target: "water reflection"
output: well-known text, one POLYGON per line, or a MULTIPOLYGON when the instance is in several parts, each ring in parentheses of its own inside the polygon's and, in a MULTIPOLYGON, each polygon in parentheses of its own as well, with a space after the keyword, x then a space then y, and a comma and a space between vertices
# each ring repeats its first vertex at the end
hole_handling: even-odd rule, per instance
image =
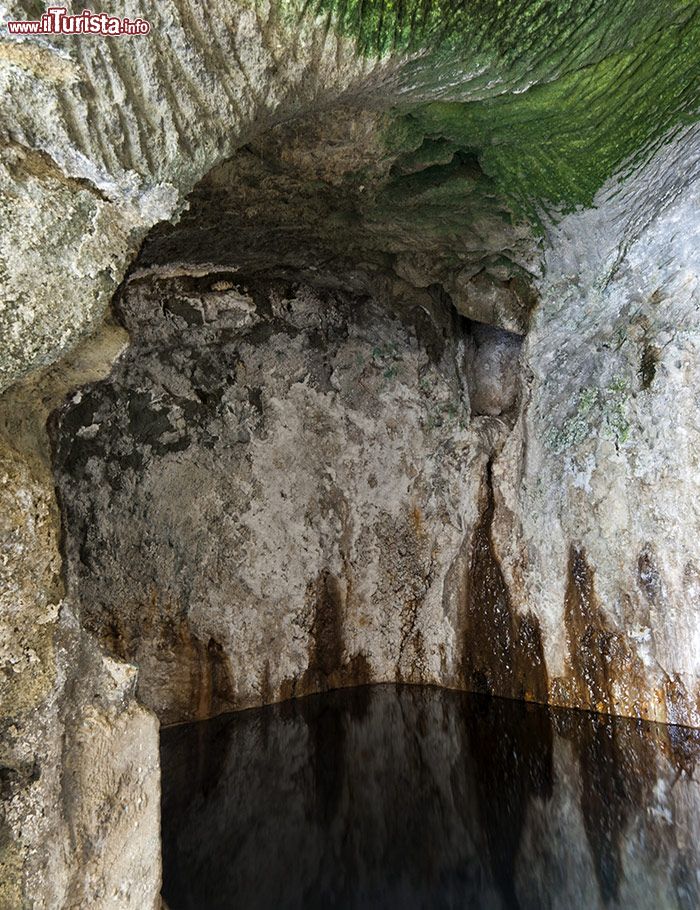
POLYGON ((171 910, 322 908, 477 908, 592 910, 596 908, 700 908, 700 793, 694 773, 700 750, 699 732, 596 716, 430 689, 379 686, 326 694, 162 732, 164 895, 171 910))

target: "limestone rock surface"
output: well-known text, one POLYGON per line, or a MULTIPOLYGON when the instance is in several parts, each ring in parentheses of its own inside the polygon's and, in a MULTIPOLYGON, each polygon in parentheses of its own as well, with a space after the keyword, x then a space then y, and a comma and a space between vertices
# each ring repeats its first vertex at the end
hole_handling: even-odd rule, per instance
POLYGON ((497 494, 494 533, 497 551, 517 610, 534 607, 542 626, 552 702, 583 705, 599 710, 697 726, 700 721, 699 602, 697 543, 700 529, 697 488, 699 474, 696 410, 700 388, 698 373, 698 199, 696 178, 700 162, 697 128, 692 128, 668 145, 621 193, 616 185, 601 192, 596 210, 568 216, 554 233, 538 311, 524 348, 523 413, 494 467, 497 494), (667 204, 654 212, 654 194, 667 204))
POLYGON ((68 585, 86 624, 110 653, 139 665, 139 697, 166 721, 189 719, 340 685, 399 679, 459 685, 468 633, 462 626, 463 551, 478 515, 481 481, 487 458, 506 425, 496 418, 471 418, 466 373, 467 329, 454 312, 430 295, 358 298, 281 284, 247 283, 242 274, 169 278, 140 275, 126 286, 118 308, 133 340, 106 381, 80 389, 58 416, 54 431, 56 476, 65 518, 68 585))
MULTIPOLYGON (((148 38, 1 37, 0 48, 0 419, 3 459, 3 782, 9 801, 1 837, 8 904, 148 906, 158 891, 156 723, 139 699, 168 719, 188 718, 369 678, 426 681, 698 725, 697 388, 697 211, 700 9, 694 0, 630 0, 400 3, 195 0, 114 0, 111 13, 150 18, 148 38), (131 346, 110 322, 114 294, 131 346), (61 495, 61 514, 54 499, 54 466, 61 495), (140 830, 127 845, 124 822, 140 830), (121 660, 136 661, 138 680, 121 660)), ((34 17, 34 0, 7 0, 1 21, 34 17)))
POLYGON ((139 705, 134 698, 135 668, 105 657, 80 626, 63 597, 58 542, 58 519, 52 484, 39 473, 31 473, 22 457, 4 446, 0 463, 2 507, 2 580, 0 640, 0 697, 3 708, 0 755, 2 798, 0 817, 0 906, 8 910, 28 906, 50 910, 57 907, 157 907, 160 881, 158 729, 154 715, 139 705))

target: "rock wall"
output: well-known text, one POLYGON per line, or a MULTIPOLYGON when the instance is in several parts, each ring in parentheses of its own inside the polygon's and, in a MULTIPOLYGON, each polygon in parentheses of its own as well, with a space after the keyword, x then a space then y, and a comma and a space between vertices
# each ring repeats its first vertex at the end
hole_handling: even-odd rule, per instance
POLYGON ((104 656, 79 624, 64 596, 59 547, 59 518, 50 471, 37 459, 29 459, 3 441, 0 460, 2 558, 0 608, 0 642, 3 671, 0 681, 1 720, 0 775, 2 806, 0 817, 0 907, 12 910, 22 907, 157 907, 160 882, 158 725, 154 715, 136 702, 134 695, 136 669, 104 656))
MULTIPOLYGON (((504 199, 538 224, 543 213, 589 205, 605 180, 624 169, 632 158, 696 115, 698 91, 700 12, 685 0, 662 6, 652 0, 625 0, 613 9, 603 0, 582 6, 573 0, 547 0, 533 13, 527 0, 505 5, 492 0, 467 6, 445 0, 423 4, 413 0, 394 9, 332 0, 236 3, 214 0, 205 8, 196 0, 164 0, 154 7, 131 0, 115 0, 109 13, 149 19, 151 34, 141 38, 92 40, 82 36, 1 37, 0 76, 4 115, 0 157, 3 345, 0 349, 0 389, 30 370, 54 361, 97 327, 145 233, 156 223, 181 213, 185 197, 208 172, 272 126, 349 103, 389 114, 393 129, 358 136, 359 143, 412 154, 403 164, 406 176, 425 154, 449 159, 458 151, 472 157, 487 179, 477 181, 483 200, 500 212, 504 199), (586 132, 592 144, 585 149, 575 137, 586 132)), ((437 225, 447 247, 470 218, 461 201, 472 193, 475 176, 464 173, 455 191, 432 194, 432 203, 454 211, 437 225)), ((10 0, 3 6, 2 21, 32 19, 37 9, 32 0, 10 0)), ((483 226, 478 210, 470 228, 478 247, 483 226)), ((417 264, 407 256, 406 270, 417 264)))
MULTIPOLYGON (((244 214, 238 232, 211 233, 218 211, 230 220, 243 206, 240 192, 211 196, 211 183, 196 191, 191 215, 178 229, 155 232, 121 295, 117 309, 133 343, 104 384, 79 391, 57 421, 55 467, 65 516, 68 580, 85 620, 109 652, 141 666, 140 696, 167 721, 197 717, 334 686, 370 681, 428 682, 561 705, 697 725, 696 578, 693 422, 696 304, 694 196, 681 191, 678 162, 697 153, 696 132, 690 129, 651 160, 621 195, 603 190, 597 211, 569 216, 553 232, 522 364, 519 336, 460 318, 443 281, 416 288, 370 260, 354 270, 327 245, 328 262, 315 270, 324 239, 312 233, 297 245, 292 212, 305 213, 300 184, 271 177, 264 197, 273 260, 266 276, 265 247, 244 214), (669 202, 655 211, 640 189, 651 181, 669 202), (168 253, 188 252, 196 261, 166 263, 168 253), (684 243, 677 242, 674 225, 685 224, 684 243)), ((251 210, 261 202, 253 181, 245 201, 251 210)))
POLYGON ((495 465, 496 507, 493 539, 516 610, 534 609, 542 626, 551 702, 698 726, 700 719, 698 576, 697 440, 695 414, 700 386, 696 365, 698 345, 697 189, 691 187, 700 162, 697 130, 684 131, 629 183, 622 194, 617 186, 602 191, 596 211, 569 216, 554 233, 539 307, 524 352, 524 410, 495 465), (655 213, 652 198, 665 198, 666 206, 655 213))
MULTIPOLYGON (((440 300, 396 282, 377 297, 315 292, 307 287, 247 280, 241 273, 169 278, 140 274, 125 286, 117 308, 133 339, 106 381, 81 389, 56 416, 54 464, 64 516, 67 580, 84 622, 109 653, 139 665, 139 697, 167 722, 190 719, 337 686, 397 679, 459 686, 470 633, 465 627, 461 594, 470 529, 478 520, 485 464, 507 426, 507 415, 473 417, 465 365, 478 359, 470 325, 440 300)), ((480 338, 481 360, 505 338, 511 375, 517 375, 518 344, 505 332, 480 338)), ((489 388, 486 396, 491 414, 514 408, 507 382, 502 403, 489 388)))
MULTIPOLYGON (((148 16, 153 29, 144 41, 63 37, 13 38, 3 32, 0 42, 0 89, 3 105, 0 165, 0 390, 12 386, 0 403, 6 464, 2 492, 8 504, 3 514, 2 769, 5 802, 2 833, 3 899, 5 906, 150 906, 158 887, 156 731, 152 717, 133 702, 134 678, 117 663, 101 656, 63 592, 58 517, 49 467, 45 419, 69 391, 95 377, 116 356, 120 345, 102 345, 109 303, 151 225, 177 214, 193 184, 254 135, 303 112, 368 97, 381 98, 383 110, 396 95, 394 78, 406 48, 387 55, 359 53, 355 37, 342 34, 330 17, 274 4, 199 3, 175 0, 144 9, 129 1, 109 4, 114 15, 148 16), (99 361, 99 369, 72 372, 66 361, 83 341, 82 362, 99 361), (126 824, 139 826, 127 844, 123 838, 126 824)), ((0 11, 1 22, 35 17, 36 3, 11 0, 0 11)), ((365 144, 368 136, 359 134, 355 146, 365 144)), ((420 134, 407 144, 420 146, 420 134)))
MULTIPOLYGON (((5 341, 0 362, 0 389, 32 369, 54 361, 101 324, 112 296, 150 226, 175 214, 192 186, 216 164, 235 151, 247 135, 356 87, 357 92, 384 84, 394 68, 357 55, 351 43, 328 29, 286 21, 275 6, 216 3, 205 11, 199 2, 167 0, 155 9, 136 9, 130 1, 111 4, 111 15, 149 18, 153 35, 143 39, 76 40, 69 36, 12 39, 3 35, 0 72, 5 121, 0 152, 0 212, 2 216, 2 324, 5 341)), ((3 6, 3 19, 32 19, 35 4, 15 1, 3 6)))
MULTIPOLYGON (((429 680, 697 724, 695 508, 675 477, 694 478, 694 268, 685 233, 695 221, 690 205, 656 218, 675 192, 693 193, 695 140, 682 130, 697 120, 700 12, 694 2, 564 2, 372 4, 166 0, 147 10, 136 0, 117 0, 111 13, 151 18, 148 39, 1 36, 0 63, 3 118, 0 144, 0 382, 7 493, 3 665, 8 690, 2 712, 15 811, 4 839, 12 894, 51 904, 34 874, 44 842, 50 862, 88 878, 70 887, 59 872, 51 880, 66 894, 112 874, 55 846, 34 802, 23 825, 18 801, 50 782, 32 779, 33 756, 47 747, 46 767, 79 767, 62 748, 90 712, 68 684, 77 666, 107 692, 112 672, 81 627, 86 622, 109 653, 139 659, 143 692, 165 717, 188 717, 365 677, 429 680), (158 308, 170 296, 180 311, 124 316, 133 345, 105 384, 90 386, 118 354, 107 308, 144 240, 137 264, 158 308), (530 337, 522 388, 512 369, 520 342, 499 331, 447 328, 443 309, 444 357, 436 362, 412 315, 449 305, 469 319, 530 337), (74 393, 65 437, 56 436, 71 591, 64 597, 45 425, 48 414, 74 393), (258 290, 282 282, 290 314, 251 311, 237 270, 258 290), (309 501, 318 519, 311 556, 285 564, 309 501), (246 405, 246 378, 216 358, 243 346, 261 374, 246 405), (344 448, 386 472, 365 490, 340 453, 344 448), (355 402, 359 370, 342 361, 359 344, 373 391, 364 406, 355 402), (620 196, 636 167, 668 159, 672 180, 645 179, 620 196), (243 665, 246 647, 258 656, 273 641, 283 656, 271 670, 243 665), (410 350, 403 379, 390 351, 369 342, 373 332, 410 350), (292 440, 301 441, 316 459, 264 461, 292 440), (372 330, 359 342, 348 301, 362 301, 372 330), (240 504, 257 502, 268 526, 237 524, 240 504), (290 472, 295 499, 285 502, 268 483, 278 471, 290 472), (376 582, 377 614, 367 607, 370 591, 349 588, 365 570, 376 582), (336 338, 323 327, 318 300, 351 334, 336 338), (230 489, 222 464, 251 482, 252 490, 230 489), (202 543, 210 521, 222 519, 222 542, 202 543), (300 287, 312 288, 314 317, 300 311, 300 287), (265 603, 262 615, 228 612, 233 593, 249 612, 265 603), (67 368, 75 350, 96 370, 67 368), (255 436, 273 417, 269 449, 255 436), (344 512, 337 481, 356 497, 344 512), (114 587, 99 590, 100 558, 114 587), (245 549, 246 534, 261 547, 256 562, 245 549), (82 451, 75 467, 63 458, 72 444, 82 451), (195 529, 173 505, 181 493, 195 529), (268 358, 279 349, 283 367, 271 373, 268 358), (141 513, 128 532, 123 524, 137 503, 141 513), (605 268, 589 268, 603 242, 605 268), (86 527, 98 536, 80 557, 86 527), (514 433, 508 435, 518 401, 524 402, 514 433), (281 401, 299 423, 285 427, 281 401), (130 553, 131 578, 115 558, 130 553), (318 447, 322 427, 336 450, 318 447), (438 391, 414 387, 426 375, 438 391), (283 588, 297 606, 286 614, 283 588), (310 381, 290 383, 308 366, 310 381), (256 584, 269 576, 274 596, 256 584)), ((144 767, 155 768, 153 729, 124 680, 104 704, 115 741, 121 709, 152 744, 144 767)), ((88 788, 85 809, 85 842, 102 843, 88 788)), ((33 17, 36 3, 10 0, 1 19, 33 17)), ((58 800, 50 831, 66 830, 68 804, 58 800)), ((144 838, 153 844, 155 815, 144 809, 144 838)), ((137 270, 120 299, 136 305, 137 270)))

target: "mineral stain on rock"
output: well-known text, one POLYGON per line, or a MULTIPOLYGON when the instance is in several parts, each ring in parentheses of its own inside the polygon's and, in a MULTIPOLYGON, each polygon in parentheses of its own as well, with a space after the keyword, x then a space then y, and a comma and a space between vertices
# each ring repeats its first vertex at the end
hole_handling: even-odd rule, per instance
POLYGON ((638 717, 645 715, 647 707, 645 700, 646 687, 643 669, 637 656, 632 653, 624 635, 613 628, 598 601, 595 591, 593 570, 588 563, 582 547, 572 543, 570 548, 564 613, 569 651, 568 677, 564 684, 567 688, 569 702, 600 712, 611 713, 618 711, 638 717))
POLYGON ((647 544, 643 549, 638 558, 637 569, 638 567, 638 582, 647 599, 651 605, 656 606, 661 604, 663 596, 663 584, 661 576, 656 560, 653 545, 647 544))
POLYGON ((435 679, 439 658, 432 631, 442 612, 442 577, 463 540, 461 510, 472 489, 463 472, 463 448, 488 444, 469 431, 466 380, 458 367, 464 328, 445 300, 398 282, 379 282, 372 293, 318 292, 308 285, 243 275, 213 294, 211 276, 156 274, 127 281, 115 305, 132 342, 105 382, 81 388, 52 417, 55 475, 64 518, 67 583, 80 605, 83 623, 115 654, 139 666, 139 696, 166 724, 379 679, 435 679))
POLYGON ((598 710, 609 710, 612 702, 610 687, 610 668, 614 636, 599 608, 595 598, 593 573, 586 560, 585 551, 573 544, 570 549, 568 571, 568 581, 565 599, 565 620, 567 631, 572 675, 583 704, 589 705, 598 710))
POLYGON ((324 690, 330 687, 332 677, 340 671, 343 654, 343 637, 342 632, 345 595, 338 578, 329 571, 324 569, 311 587, 314 598, 314 614, 311 629, 312 642, 308 668, 300 684, 298 695, 313 690, 324 690))
POLYGON ((347 599, 352 586, 350 581, 344 582, 325 568, 308 588, 314 602, 313 618, 310 630, 310 649, 308 666, 301 678, 284 687, 282 696, 301 696, 309 693, 326 691, 333 688, 363 685, 371 681, 371 668, 365 656, 361 652, 347 659, 343 632, 347 599))
POLYGON ((495 508, 491 460, 488 462, 482 493, 483 504, 479 521, 473 533, 471 560, 463 591, 463 624, 464 628, 463 677, 465 687, 470 691, 545 703, 548 696, 548 681, 539 622, 533 613, 522 615, 515 611, 498 559, 492 537, 492 526, 495 508))
MULTIPOLYGON (((145 299, 128 350, 108 343, 97 371, 79 369, 46 394, 56 378, 30 376, 31 419, 13 390, 0 418, 32 425, 19 462, 43 462, 45 415, 67 393, 56 465, 66 546, 60 555, 42 513, 56 504, 43 465, 29 487, 12 468, 0 566, 0 654, 10 688, 0 726, 15 739, 12 768, 34 767, 30 752, 41 756, 42 776, 11 779, 34 802, 0 823, 0 854, 12 842, 11 882, 0 893, 13 906, 96 906, 116 893, 133 907, 154 906, 158 874, 155 766, 144 785, 136 779, 154 758, 155 719, 132 703, 135 670, 115 665, 114 653, 138 664, 138 695, 168 722, 277 699, 288 686, 322 689, 375 678, 452 683, 462 673, 471 687, 534 699, 548 695, 541 634, 561 620, 563 566, 547 559, 582 533, 606 544, 571 556, 565 610, 570 663, 557 691, 567 704, 699 723, 698 582, 682 578, 698 537, 698 182, 700 8, 696 2, 502 0, 206 4, 213 29, 202 27, 197 0, 152 5, 133 0, 153 22, 144 42, 4 42, 0 52, 3 85, 11 96, 0 144, 1 309, 0 384, 3 389, 42 365, 63 370, 80 346, 91 360, 109 300, 149 229, 159 221, 129 277, 190 275, 190 280, 145 299), (474 501, 489 434, 481 417, 516 419, 515 374, 529 387, 513 433, 532 440, 544 412, 561 425, 584 379, 590 407, 570 427, 564 447, 514 466, 512 540, 490 539, 493 490, 474 530, 474 501), (464 341, 453 318, 435 322, 433 303, 447 298, 463 316, 529 335, 522 363, 473 396, 462 384, 464 341), (337 513, 315 509, 326 469, 340 479, 354 514, 353 572, 339 559, 337 513), (406 549, 400 562, 375 530, 398 521, 415 494, 425 514, 425 548, 406 549), (436 601, 463 542, 475 541, 459 622, 436 601), (109 651, 82 667, 67 643, 95 639, 109 651), (72 804, 55 788, 84 762, 89 771, 72 804), (596 463, 565 490, 561 470, 596 463), (122 351, 108 379, 76 393, 122 351), (241 268, 269 283, 249 297, 241 268), (528 564, 509 592, 505 583, 523 552, 528 564), (371 298, 384 315, 352 320, 371 298), (658 548, 641 559, 635 582, 634 561, 647 539, 658 548), (593 432, 600 414, 615 446, 593 432)), ((602 793, 596 862, 602 902, 625 901, 624 812, 615 793, 602 793)), ((697 906, 696 856, 681 851, 674 868, 677 905, 697 906)), ((516 835, 499 853, 509 871, 539 800, 514 809, 516 835)), ((334 774, 333 723, 319 736, 317 790, 334 774)), ((346 789, 334 783, 325 802, 340 817, 346 789)), ((436 801, 430 785, 421 792, 416 824, 436 801)), ((478 377, 501 360, 481 345, 478 377)), ((683 750, 672 752, 681 778, 694 766, 683 750)), ((9 5, 19 14, 41 13, 34 1, 9 5)), ((521 895, 497 886, 509 905, 521 895)))
MULTIPOLYGON (((147 672, 163 680, 163 691, 168 691, 171 697, 168 703, 152 705, 159 713, 163 723, 203 719, 219 713, 235 710, 235 686, 230 661, 221 644, 212 637, 202 640, 193 630, 190 622, 176 603, 152 590, 149 597, 138 612, 139 624, 135 625, 114 617, 103 625, 95 624, 94 631, 106 652, 122 660, 148 668, 147 672)), ((152 701, 151 693, 140 693, 137 686, 137 693, 145 700, 152 701)))

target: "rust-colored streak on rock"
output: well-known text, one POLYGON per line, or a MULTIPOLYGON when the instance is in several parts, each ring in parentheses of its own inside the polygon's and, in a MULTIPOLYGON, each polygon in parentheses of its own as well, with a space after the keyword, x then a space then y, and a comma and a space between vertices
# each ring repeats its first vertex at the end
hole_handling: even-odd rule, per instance
POLYGON ((464 684, 468 690, 508 697, 543 702, 547 702, 548 680, 538 619, 531 613, 519 616, 513 608, 508 589, 499 564, 492 538, 492 525, 495 508, 492 479, 492 466, 489 462, 484 487, 485 504, 473 538, 471 562, 465 588, 464 604, 465 626, 465 647, 463 661, 463 674, 464 684))
POLYGON ((610 688, 609 667, 614 636, 608 627, 595 599, 593 573, 586 560, 584 551, 573 544, 570 550, 567 587, 565 598, 565 620, 568 636, 571 673, 579 705, 601 711, 610 711, 612 702, 610 688))
POLYGON ((311 645, 307 670, 294 688, 294 695, 301 695, 331 689, 337 682, 337 677, 341 668, 343 653, 343 633, 344 593, 338 579, 329 570, 324 570, 309 588, 310 592, 314 598, 314 615, 311 630, 311 645))
POLYGON ((194 633, 186 616, 178 605, 168 598, 151 589, 148 599, 135 614, 141 618, 138 627, 113 617, 104 630, 94 629, 106 651, 121 659, 145 669, 153 679, 159 680, 159 685, 151 687, 150 697, 145 697, 139 688, 138 694, 142 701, 158 713, 163 723, 204 719, 235 708, 235 689, 229 660, 221 644, 213 638, 204 641, 194 633))
MULTIPOLYGON (((192 631, 187 619, 183 616, 175 627, 168 626, 163 630, 167 633, 160 640, 154 659, 160 663, 159 675, 164 681, 164 704, 175 707, 160 710, 161 719, 166 723, 172 720, 196 720, 208 718, 235 708, 233 677, 228 659, 220 643, 211 637, 206 643, 192 631), (172 709, 172 717, 168 716, 172 709)), ((148 658, 142 652, 138 657, 139 663, 145 662, 148 658)))
MULTIPOLYGON (((606 713, 621 713, 629 716, 644 717, 648 712, 649 692, 644 670, 639 658, 631 649, 624 634, 611 626, 596 598, 593 571, 588 564, 584 550, 575 544, 570 549, 565 605, 565 619, 569 650, 568 679, 563 682, 566 695, 563 704, 606 713)), ((640 574, 646 570, 640 561, 640 574)))
POLYGON ((677 777, 684 775, 689 779, 694 777, 700 758, 700 730, 670 724, 665 726, 658 725, 660 747, 666 757, 674 767, 677 777))
POLYGON ((233 678, 229 660, 221 644, 211 637, 204 650, 204 644, 194 636, 197 648, 203 651, 201 664, 202 670, 201 678, 206 684, 200 684, 199 691, 199 717, 210 717, 227 710, 232 710, 235 705, 233 678))
POLYGON ((646 597, 650 604, 655 605, 660 604, 663 598, 663 586, 660 573, 655 561, 653 549, 648 543, 644 548, 640 554, 638 560, 638 582, 646 597))
MULTIPOLYGON (((164 692, 166 705, 173 705, 173 716, 169 717, 170 709, 160 710, 161 719, 166 723, 172 720, 194 720, 205 719, 235 708, 233 679, 229 661, 220 643, 211 637, 206 643, 193 632, 186 618, 182 618, 174 628, 169 626, 163 631, 173 632, 159 642, 155 659, 161 664, 160 675, 168 689, 164 692)), ((142 652, 137 658, 140 664, 148 659, 142 652)))
POLYGON ((363 653, 357 653, 350 661, 344 671, 345 686, 363 686, 372 682, 372 667, 363 653))
POLYGON ((340 580, 328 570, 324 570, 315 581, 309 585, 309 592, 314 598, 314 614, 311 629, 311 644, 307 669, 299 679, 283 681, 280 687, 280 700, 343 687, 362 685, 372 682, 372 669, 365 656, 359 653, 348 659, 346 653, 343 628, 346 609, 347 592, 340 580))
POLYGON ((342 659, 343 649, 342 623, 343 619, 344 595, 338 579, 330 572, 324 571, 318 580, 313 630, 314 638, 314 650, 312 662, 318 672, 328 678, 338 669, 342 659))
POLYGON ((693 726, 693 702, 692 697, 679 674, 666 674, 663 689, 663 697, 665 704, 668 723, 693 726))
POLYGON ((548 696, 548 686, 547 671, 539 622, 532 612, 516 616, 517 630, 515 661, 516 679, 517 687, 516 696, 521 697, 528 701, 546 703, 548 696))
MULTIPOLYGON (((590 708, 596 711, 612 713, 615 702, 612 686, 618 670, 631 670, 629 653, 622 636, 611 629, 597 601, 594 588, 594 574, 587 562, 584 550, 573 544, 570 549, 567 586, 565 598, 565 619, 569 648, 569 663, 570 691, 576 706, 590 708)), ((638 687, 633 683, 629 690, 637 693, 638 687)))

